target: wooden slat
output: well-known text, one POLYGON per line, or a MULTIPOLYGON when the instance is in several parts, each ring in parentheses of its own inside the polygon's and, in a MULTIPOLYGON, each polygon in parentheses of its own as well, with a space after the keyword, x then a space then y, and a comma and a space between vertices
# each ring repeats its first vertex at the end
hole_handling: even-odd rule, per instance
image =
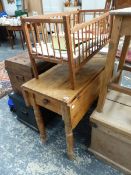
POLYGON ((125 62, 125 58, 127 54, 130 42, 131 38, 131 36, 125 36, 125 38, 123 46, 121 55, 118 67, 118 70, 122 70, 123 68, 123 66, 125 62))
POLYGON ((27 24, 24 24, 22 21, 22 26, 24 30, 25 37, 27 45, 27 46, 29 53, 32 66, 33 71, 35 78, 38 78, 38 74, 37 67, 35 61, 32 57, 32 48, 30 38, 30 36, 27 24))
POLYGON ((123 70, 131 72, 131 66, 129 66, 125 64, 124 63, 123 70))
POLYGON ((110 83, 108 86, 108 88, 119 92, 124 93, 131 96, 131 89, 127 88, 128 87, 123 87, 119 85, 114 83, 110 83))
MULTIPOLYGON (((45 28, 41 22, 41 26, 42 36, 43 42, 45 42, 48 56, 48 60, 49 58, 49 51, 47 43, 47 38, 44 31, 46 29, 46 25, 45 28)), ((44 54, 43 53, 43 55, 44 55, 44 54)))
POLYGON ((47 17, 49 18, 40 18, 39 16, 36 18, 22 18, 22 21, 25 22, 39 23, 55 23, 60 22, 58 23, 63 23, 63 19, 54 19, 47 17))

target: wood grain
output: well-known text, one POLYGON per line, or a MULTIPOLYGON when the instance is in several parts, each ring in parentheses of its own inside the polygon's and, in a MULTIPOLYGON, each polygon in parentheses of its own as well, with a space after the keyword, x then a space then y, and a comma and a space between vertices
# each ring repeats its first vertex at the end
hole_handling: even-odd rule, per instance
POLYGON ((102 113, 98 113, 97 111, 94 111, 92 115, 90 120, 92 124, 92 132, 91 145, 89 150, 94 153, 94 154, 100 158, 105 160, 124 172, 126 174, 130 174, 131 172, 131 142, 131 125, 130 127, 131 119, 131 96, 121 93, 113 91, 110 91, 105 102, 105 105, 102 113))
POLYGON ((61 115, 65 125, 65 131, 67 147, 67 154, 70 159, 73 159, 74 154, 73 151, 73 130, 77 125, 97 97, 99 93, 99 84, 100 86, 99 80, 105 64, 105 60, 104 56, 100 55, 96 55, 93 59, 89 61, 89 64, 86 64, 82 69, 76 76, 76 89, 72 90, 70 87, 70 82, 68 76, 68 65, 58 65, 52 68, 39 76, 39 79, 33 79, 29 81, 22 86, 26 101, 27 104, 33 106, 34 110, 36 110, 35 115, 37 118, 39 127, 40 135, 44 139, 45 130, 43 125, 41 125, 41 115, 38 106, 42 106, 55 112, 61 115), (61 78, 58 77, 61 75, 61 78))

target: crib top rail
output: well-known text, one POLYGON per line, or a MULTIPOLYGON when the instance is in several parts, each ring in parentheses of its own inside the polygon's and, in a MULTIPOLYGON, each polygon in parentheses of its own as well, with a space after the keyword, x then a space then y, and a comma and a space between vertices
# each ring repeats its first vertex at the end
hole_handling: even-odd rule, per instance
POLYGON ((22 22, 23 24, 26 23, 28 24, 33 23, 31 24, 35 23, 33 24, 38 23, 36 24, 41 23, 63 23, 63 18, 56 18, 58 19, 45 17, 41 18, 43 17, 39 17, 35 18, 37 17, 33 18, 35 17, 31 17, 29 18, 22 18, 22 22))
POLYGON ((97 17, 89 21, 78 24, 77 24, 72 28, 71 33, 73 33, 77 31, 82 29, 83 28, 87 27, 88 25, 92 25, 92 24, 100 21, 107 18, 108 16, 109 18, 109 12, 108 12, 104 13, 105 14, 98 16, 100 17, 97 17))
POLYGON ((94 12, 98 13, 103 12, 104 13, 110 11, 106 9, 92 9, 86 10, 88 9, 84 10, 79 10, 80 13, 85 13, 83 12, 87 13, 85 12, 90 13, 94 13, 94 12))
POLYGON ((79 10, 75 11, 67 12, 56 13, 52 13, 43 15, 36 16, 24 17, 23 20, 25 22, 32 21, 30 20, 43 19, 60 19, 61 17, 61 20, 63 16, 70 15, 68 16, 73 15, 77 15, 79 12, 79 10))
POLYGON ((22 18, 22 23, 42 23, 40 22, 49 23, 62 23, 63 21, 63 17, 65 16, 69 16, 70 26, 72 29, 78 22, 79 24, 79 11, 77 10, 78 11, 65 12, 57 13, 53 13, 44 15, 34 16, 22 18))
POLYGON ((79 23, 80 23, 92 20, 92 19, 97 17, 109 11, 110 10, 102 9, 94 9, 90 10, 79 10, 79 23))
POLYGON ((52 13, 43 15, 35 16, 28 17, 21 19, 25 22, 32 22, 32 21, 36 22, 36 20, 47 19, 62 19, 64 15, 65 16, 70 16, 74 17, 79 16, 79 18, 82 14, 82 16, 91 15, 93 14, 94 19, 96 16, 100 16, 103 12, 104 13, 108 12, 108 10, 102 9, 93 9, 91 10, 79 10, 67 12, 56 13, 52 13))

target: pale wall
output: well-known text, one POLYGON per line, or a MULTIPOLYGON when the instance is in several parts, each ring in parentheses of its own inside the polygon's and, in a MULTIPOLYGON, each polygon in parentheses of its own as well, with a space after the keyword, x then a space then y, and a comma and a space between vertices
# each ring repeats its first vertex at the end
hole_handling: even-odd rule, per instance
POLYGON ((3 2, 3 4, 4 8, 8 15, 14 15, 16 8, 17 10, 16 3, 8 4, 7 0, 2 0, 3 2))
MULTIPOLYGON (((43 2, 43 11, 46 12, 58 12, 63 11, 64 5, 65 0, 42 0, 43 2)), ((105 4, 105 1, 107 0, 80 0, 82 4, 82 9, 93 9, 104 8, 105 4)))
POLYGON ((105 1, 107 0, 82 0, 82 9, 93 9, 104 8, 105 4, 105 1))
POLYGON ((64 2, 66 1, 62 0, 43 0, 43 9, 44 13, 49 12, 59 12, 63 11, 64 6, 64 2))
MULTIPOLYGON (((58 12, 63 11, 64 4, 65 0, 42 0, 43 2, 43 8, 44 12, 58 12)), ((82 9, 89 9, 104 8, 105 0, 81 0, 82 2, 82 9)), ((10 15, 14 15, 14 13, 16 9, 16 5, 15 3, 11 4, 9 4, 8 5, 7 0, 3 0, 3 4, 6 12, 10 15)), ((33 0, 32 1, 33 3, 33 0)))

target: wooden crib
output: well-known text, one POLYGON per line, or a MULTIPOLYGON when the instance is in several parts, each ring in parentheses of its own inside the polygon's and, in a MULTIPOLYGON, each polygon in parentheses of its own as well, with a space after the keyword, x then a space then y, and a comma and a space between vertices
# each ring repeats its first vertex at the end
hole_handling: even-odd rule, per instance
POLYGON ((32 65, 35 77, 38 78, 38 73, 35 61, 35 59, 42 59, 49 62, 59 63, 57 64, 67 63, 69 67, 69 76, 71 83, 71 88, 75 90, 75 78, 76 74, 82 66, 86 64, 95 54, 99 52, 99 50, 107 44, 109 40, 110 26, 109 13, 105 10, 82 10, 78 11, 68 12, 39 16, 23 18, 22 23, 25 35, 27 45, 32 65))

